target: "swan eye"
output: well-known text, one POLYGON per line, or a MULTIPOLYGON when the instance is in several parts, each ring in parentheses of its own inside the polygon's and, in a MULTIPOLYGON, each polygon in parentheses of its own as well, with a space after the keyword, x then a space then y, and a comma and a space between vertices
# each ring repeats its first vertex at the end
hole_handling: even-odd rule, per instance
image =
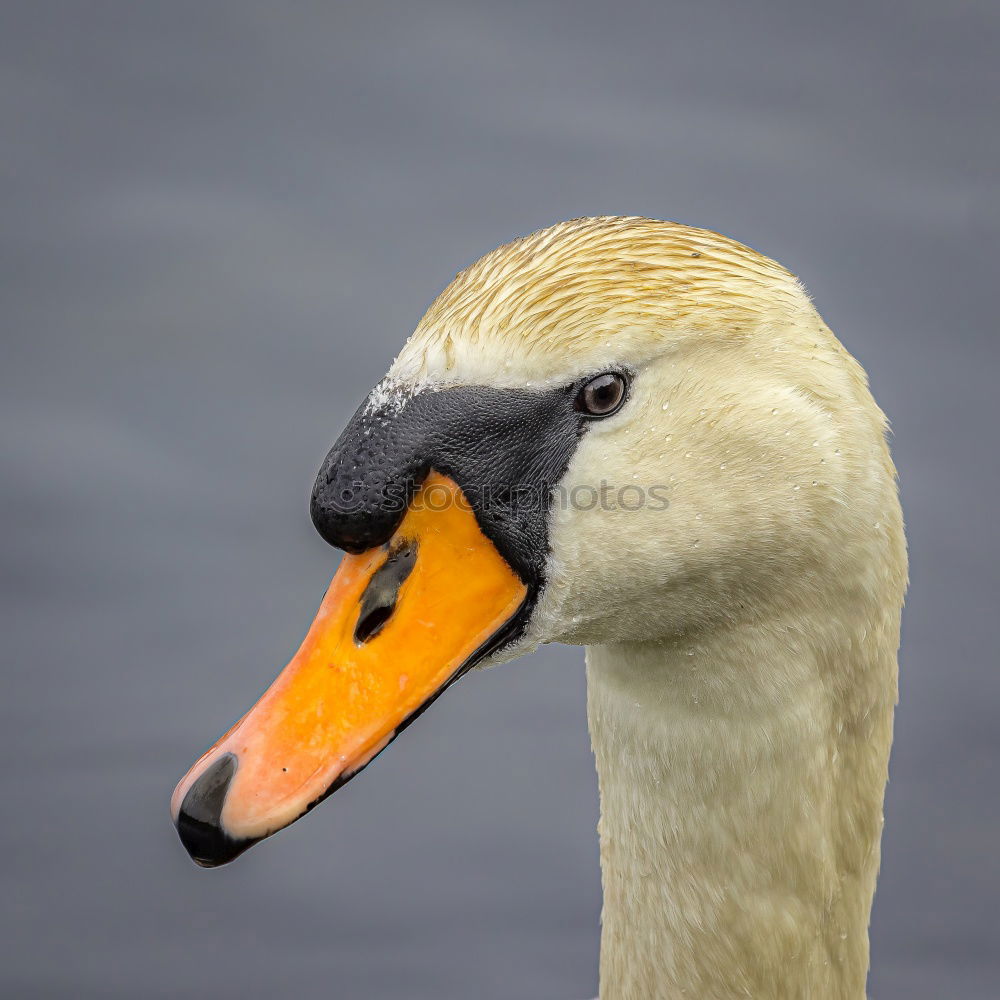
POLYGON ((582 386, 576 397, 575 407, 579 412, 596 417, 606 417, 616 412, 625 400, 627 391, 627 381, 621 373, 609 372, 595 377, 582 386))

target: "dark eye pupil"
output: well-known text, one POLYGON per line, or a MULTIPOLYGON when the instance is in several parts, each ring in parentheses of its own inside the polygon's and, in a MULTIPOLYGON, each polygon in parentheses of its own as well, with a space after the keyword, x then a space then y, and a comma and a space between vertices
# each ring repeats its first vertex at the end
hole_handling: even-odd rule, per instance
POLYGON ((625 393, 625 382, 623 377, 616 373, 606 373, 593 379, 582 388, 577 399, 577 408, 583 412, 591 415, 602 416, 608 415, 616 410, 623 400, 625 393))

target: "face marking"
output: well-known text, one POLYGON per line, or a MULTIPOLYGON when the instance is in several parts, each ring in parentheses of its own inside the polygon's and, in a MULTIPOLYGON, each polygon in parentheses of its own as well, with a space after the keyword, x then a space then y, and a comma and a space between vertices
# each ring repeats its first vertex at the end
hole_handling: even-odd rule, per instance
POLYGON ((417 393, 394 412, 362 405, 324 461, 312 493, 311 514, 318 531, 328 542, 353 553, 386 543, 418 488, 431 469, 455 479, 483 531, 533 593, 542 586, 548 549, 546 519, 551 488, 560 480, 591 417, 574 407, 580 383, 545 390, 499 389, 488 386, 460 386, 417 393))

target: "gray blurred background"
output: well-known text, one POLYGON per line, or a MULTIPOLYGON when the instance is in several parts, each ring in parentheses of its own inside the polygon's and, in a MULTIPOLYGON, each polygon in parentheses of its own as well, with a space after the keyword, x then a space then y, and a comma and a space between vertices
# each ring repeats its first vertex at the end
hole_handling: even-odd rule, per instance
POLYGON ((828 322, 870 371, 875 394, 892 419, 913 560, 882 871, 873 924, 872 996, 906 1000, 1000 996, 997 603, 997 115, 1000 7, 988 2, 406 3, 34 3, 0 6, 3 344, 0 391, 3 652, 0 992, 9 997, 140 997, 579 1000, 596 992, 599 899, 596 786, 586 731, 581 650, 557 647, 461 683, 365 774, 322 808, 228 869, 200 872, 185 857, 166 815, 174 780, 257 696, 298 645, 337 561, 306 517, 310 482, 328 446, 437 292, 461 268, 499 243, 558 220, 586 214, 646 214, 718 229, 778 258, 802 276, 828 322))

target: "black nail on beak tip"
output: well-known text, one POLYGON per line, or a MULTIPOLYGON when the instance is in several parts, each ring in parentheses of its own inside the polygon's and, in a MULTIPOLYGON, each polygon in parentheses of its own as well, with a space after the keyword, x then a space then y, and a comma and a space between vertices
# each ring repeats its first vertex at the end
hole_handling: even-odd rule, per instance
POLYGON ((176 827, 183 845, 195 863, 203 867, 216 867, 232 861, 255 843, 255 839, 233 839, 222 828, 221 815, 228 789, 237 768, 237 757, 231 753, 226 753, 210 765, 198 778, 186 793, 177 816, 176 827))

